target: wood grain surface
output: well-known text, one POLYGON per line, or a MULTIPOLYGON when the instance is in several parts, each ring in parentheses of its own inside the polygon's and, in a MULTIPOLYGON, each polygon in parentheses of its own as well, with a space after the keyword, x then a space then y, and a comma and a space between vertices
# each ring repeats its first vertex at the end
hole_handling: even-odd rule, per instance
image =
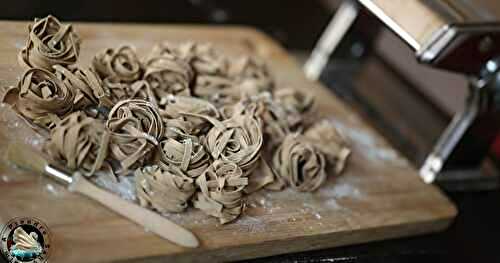
MULTIPOLYGON (((191 40, 212 42, 216 47, 231 55, 252 54, 264 58, 276 76, 278 86, 292 86, 315 95, 317 113, 313 116, 332 122, 345 134, 352 146, 353 152, 345 173, 339 178, 330 177, 326 185, 315 193, 298 193, 291 190, 280 192, 260 191, 248 199, 248 209, 242 217, 234 223, 222 226, 212 219, 193 209, 184 214, 165 215, 192 230, 200 239, 202 247, 195 249, 180 248, 150 233, 93 201, 69 192, 54 182, 41 176, 20 171, 7 164, 3 155, 0 164, 0 224, 16 216, 34 216, 44 221, 51 230, 51 262, 91 262, 124 261, 173 262, 191 261, 210 262, 244 259, 352 244, 439 231, 447 227, 456 214, 456 208, 434 186, 423 184, 412 166, 396 152, 350 108, 319 84, 308 81, 297 64, 281 47, 264 35, 252 29, 237 27, 219 27, 76 23, 74 27, 83 40, 80 64, 87 66, 93 54, 102 48, 127 43, 135 45, 140 54, 144 54, 157 42, 165 40, 175 42, 191 40)), ((24 44, 27 36, 27 22, 0 22, 0 86, 15 84, 21 72, 16 60, 17 53, 24 44)), ((4 105, 0 105, 0 152, 4 153, 7 142, 17 140, 40 147, 43 138, 35 134, 4 105)), ((374 81, 365 88, 375 89, 381 84, 374 81)))

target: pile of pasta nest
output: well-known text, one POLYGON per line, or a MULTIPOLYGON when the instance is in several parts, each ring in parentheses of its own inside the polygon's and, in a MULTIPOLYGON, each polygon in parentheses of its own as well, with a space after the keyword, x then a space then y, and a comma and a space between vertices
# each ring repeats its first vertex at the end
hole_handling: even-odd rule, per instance
POLYGON ((133 47, 126 45, 106 49, 95 55, 89 67, 77 65, 81 41, 71 25, 60 23, 55 17, 49 16, 30 24, 28 39, 18 58, 20 64, 27 69, 16 86, 8 87, 2 99, 39 131, 48 137, 43 149, 54 162, 90 177, 100 172, 111 174, 118 182, 124 176, 135 176, 137 199, 141 205, 162 213, 184 211, 191 205, 207 214, 218 218, 222 224, 235 220, 245 209, 245 196, 260 189, 279 190, 289 187, 302 192, 314 192, 325 182, 328 174, 335 175, 341 172, 350 151, 342 137, 328 122, 311 123, 308 119, 313 107, 313 99, 297 90, 286 88, 278 89, 266 65, 256 58, 246 56, 234 58, 225 56, 206 43, 156 44, 145 58, 139 58, 133 47))

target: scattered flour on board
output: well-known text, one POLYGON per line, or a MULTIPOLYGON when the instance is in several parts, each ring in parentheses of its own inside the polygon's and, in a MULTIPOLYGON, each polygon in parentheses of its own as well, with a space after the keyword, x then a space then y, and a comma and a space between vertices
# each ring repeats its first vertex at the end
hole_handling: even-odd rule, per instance
MULTIPOLYGON (((67 191, 65 191, 65 186, 58 184, 46 183, 45 186, 44 191, 55 197, 59 198, 64 197, 65 194, 66 196, 67 191)), ((46 179, 49 180, 51 179, 46 179)))
POLYGON ((279 194, 282 192, 268 192, 264 190, 259 192, 253 193, 251 195, 247 196, 247 209, 251 209, 258 208, 265 210, 266 213, 272 213, 276 211, 277 210, 281 209, 281 207, 279 203, 281 199, 279 194))
POLYGON ((56 196, 60 195, 59 194, 59 193, 53 185, 49 183, 49 184, 46 185, 46 190, 50 193, 56 196))
POLYGON ((349 198, 353 199, 360 200, 364 198, 364 196, 361 191, 350 183, 343 183, 340 182, 330 187, 323 187, 318 190, 318 195, 326 199, 325 206, 333 210, 339 210, 344 209, 338 202, 338 199, 349 198))
POLYGON ((106 189, 119 195, 123 198, 127 200, 132 200, 132 201, 136 199, 135 186, 135 176, 120 176, 119 181, 117 182, 113 182, 109 174, 97 173, 96 176, 95 183, 100 186, 106 189))
POLYGON ((36 148, 38 148, 42 147, 43 142, 44 144, 45 139, 41 136, 37 134, 36 135, 24 138, 24 143, 25 143, 32 146, 36 148))
POLYGON ((178 224, 187 226, 188 225, 205 225, 209 224, 213 225, 217 224, 217 220, 214 218, 206 215, 200 211, 192 208, 188 208, 187 210, 181 213, 162 213, 162 217, 163 216, 169 219, 178 224))
POLYGON ((385 146, 379 145, 373 135, 369 133, 365 130, 347 125, 347 124, 336 119, 332 119, 324 120, 336 127, 341 134, 354 146, 358 146, 361 150, 357 152, 359 152, 366 156, 369 159, 375 161, 380 161, 389 162, 400 166, 404 166, 409 165, 407 161, 399 156, 397 152, 392 149, 385 146))
POLYGON ((261 232, 265 231, 266 225, 262 219, 263 218, 254 217, 247 215, 244 214, 238 218, 233 224, 234 224, 240 228, 247 229, 247 232, 251 233, 254 232, 261 232))
POLYGON ((320 220, 322 218, 320 213, 316 212, 314 215, 316 219, 320 220))
POLYGON ((24 42, 19 41, 15 41, 14 46, 18 49, 20 50, 23 49, 26 43, 24 42))
POLYGON ((341 183, 334 185, 332 189, 330 190, 330 194, 335 198, 346 198, 361 199, 363 196, 359 190, 350 184, 346 183, 341 183))
POLYGON ((12 110, 10 105, 4 103, 0 103, 0 124, 7 128, 4 133, 7 139, 14 140, 19 140, 19 138, 23 138, 23 143, 33 146, 35 148, 40 148, 42 144, 45 140, 42 136, 36 133, 32 128, 28 126, 26 122, 17 115, 17 113, 12 110))
POLYGON ((338 202, 334 199, 332 198, 328 200, 327 200, 325 204, 327 207, 333 210, 339 210, 343 208, 337 203, 338 202))

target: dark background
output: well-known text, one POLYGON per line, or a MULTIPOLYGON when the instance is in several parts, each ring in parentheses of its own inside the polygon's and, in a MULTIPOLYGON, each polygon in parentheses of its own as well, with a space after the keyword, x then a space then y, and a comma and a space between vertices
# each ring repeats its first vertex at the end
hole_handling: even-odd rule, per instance
POLYGON ((36 17, 42 17, 51 14, 64 21, 142 22, 149 23, 197 23, 220 24, 240 24, 254 26, 268 33, 288 48, 301 49, 310 49, 328 21, 331 15, 320 1, 270 1, 254 0, 250 1, 230 0, 185 0, 181 1, 157 0, 141 0, 137 1, 131 0, 112 1, 106 0, 39 1, 29 0, 16 0, 12 1, 3 1, 0 13, 0 19, 31 20, 36 17))

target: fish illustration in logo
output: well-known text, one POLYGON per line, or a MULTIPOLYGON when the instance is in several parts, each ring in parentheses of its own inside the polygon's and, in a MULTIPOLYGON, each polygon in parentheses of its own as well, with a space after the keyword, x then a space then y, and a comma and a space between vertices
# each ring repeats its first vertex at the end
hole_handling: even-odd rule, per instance
POLYGON ((13 238, 14 244, 10 249, 10 254, 18 259, 23 261, 27 260, 31 260, 39 256, 42 252, 42 246, 38 242, 38 235, 36 232, 32 232, 29 234, 21 227, 19 227, 14 230, 13 238))

